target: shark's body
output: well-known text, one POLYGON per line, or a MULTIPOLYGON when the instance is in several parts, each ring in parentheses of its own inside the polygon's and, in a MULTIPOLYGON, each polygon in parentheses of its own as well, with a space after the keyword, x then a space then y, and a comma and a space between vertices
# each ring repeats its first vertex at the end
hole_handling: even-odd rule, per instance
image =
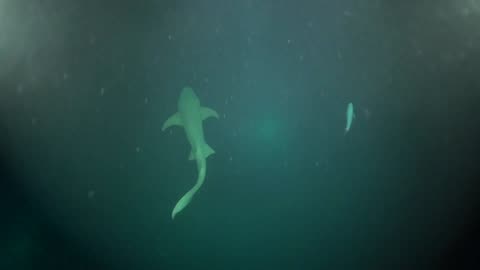
POLYGON ((350 130, 352 123, 355 118, 354 108, 352 103, 349 103, 347 107, 346 116, 346 120, 345 135, 350 130))
POLYGON ((218 113, 211 109, 206 107, 201 107, 199 99, 190 87, 185 87, 181 92, 178 103, 178 112, 167 119, 162 128, 162 131, 171 126, 183 126, 188 140, 192 148, 189 158, 191 160, 196 160, 197 163, 198 175, 197 181, 193 188, 186 193, 176 204, 172 212, 172 219, 189 204, 195 194, 202 185, 205 179, 206 171, 206 161, 207 157, 216 152, 205 142, 202 121, 210 117, 218 118, 218 113))

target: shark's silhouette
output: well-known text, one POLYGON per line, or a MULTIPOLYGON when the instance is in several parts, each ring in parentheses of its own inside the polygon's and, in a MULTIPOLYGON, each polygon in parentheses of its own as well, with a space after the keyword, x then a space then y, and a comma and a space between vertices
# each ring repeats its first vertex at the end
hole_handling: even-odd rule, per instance
POLYGON ((198 172, 198 176, 196 184, 178 201, 173 210, 171 215, 172 219, 190 203, 193 197, 202 185, 205 179, 206 173, 206 158, 216 152, 205 142, 202 121, 210 117, 219 118, 218 113, 212 109, 205 107, 201 107, 199 100, 191 87, 184 87, 180 95, 178 102, 178 112, 167 119, 162 128, 162 131, 172 126, 181 126, 185 129, 186 136, 191 146, 190 160, 196 160, 198 172))

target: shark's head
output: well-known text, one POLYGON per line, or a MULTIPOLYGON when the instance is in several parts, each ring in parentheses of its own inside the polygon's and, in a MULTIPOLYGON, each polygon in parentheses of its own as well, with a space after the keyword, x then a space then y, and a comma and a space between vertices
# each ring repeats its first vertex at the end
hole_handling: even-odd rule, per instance
POLYGON ((197 96, 191 87, 184 87, 182 90, 178 103, 178 106, 180 111, 184 109, 199 106, 200 104, 199 100, 197 96))

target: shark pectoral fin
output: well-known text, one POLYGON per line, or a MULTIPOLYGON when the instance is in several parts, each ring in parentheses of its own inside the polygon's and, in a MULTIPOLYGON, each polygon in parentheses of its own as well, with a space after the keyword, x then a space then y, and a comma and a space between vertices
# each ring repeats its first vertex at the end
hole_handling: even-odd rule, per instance
POLYGON ((162 127, 162 131, 163 131, 168 128, 172 126, 182 126, 182 121, 179 113, 177 112, 168 118, 165 122, 162 127))
POLYGON ((201 112, 202 120, 205 120, 211 117, 214 117, 218 119, 219 117, 218 113, 214 110, 210 108, 206 107, 201 107, 201 112))
POLYGON ((189 155, 189 159, 188 157, 189 160, 194 160, 195 158, 194 154, 193 149, 192 149, 189 155))
POLYGON ((211 155, 215 153, 215 152, 209 145, 205 143, 203 147, 203 152, 205 159, 209 157, 211 155))

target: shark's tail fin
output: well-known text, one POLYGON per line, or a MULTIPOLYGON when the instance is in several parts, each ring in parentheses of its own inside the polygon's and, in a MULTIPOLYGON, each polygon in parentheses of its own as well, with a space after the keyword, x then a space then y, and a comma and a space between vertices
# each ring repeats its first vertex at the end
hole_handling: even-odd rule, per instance
POLYGON ((198 173, 197 181, 194 187, 185 194, 177 203, 174 208, 172 212, 172 221, 178 213, 182 211, 185 207, 189 205, 195 194, 203 184, 206 174, 206 158, 201 157, 203 158, 196 158, 197 161, 198 173))
POLYGON ((179 212, 180 212, 190 203, 193 198, 193 197, 197 190, 196 190, 193 188, 187 192, 177 203, 174 208, 171 215, 172 219, 172 221, 179 212))

